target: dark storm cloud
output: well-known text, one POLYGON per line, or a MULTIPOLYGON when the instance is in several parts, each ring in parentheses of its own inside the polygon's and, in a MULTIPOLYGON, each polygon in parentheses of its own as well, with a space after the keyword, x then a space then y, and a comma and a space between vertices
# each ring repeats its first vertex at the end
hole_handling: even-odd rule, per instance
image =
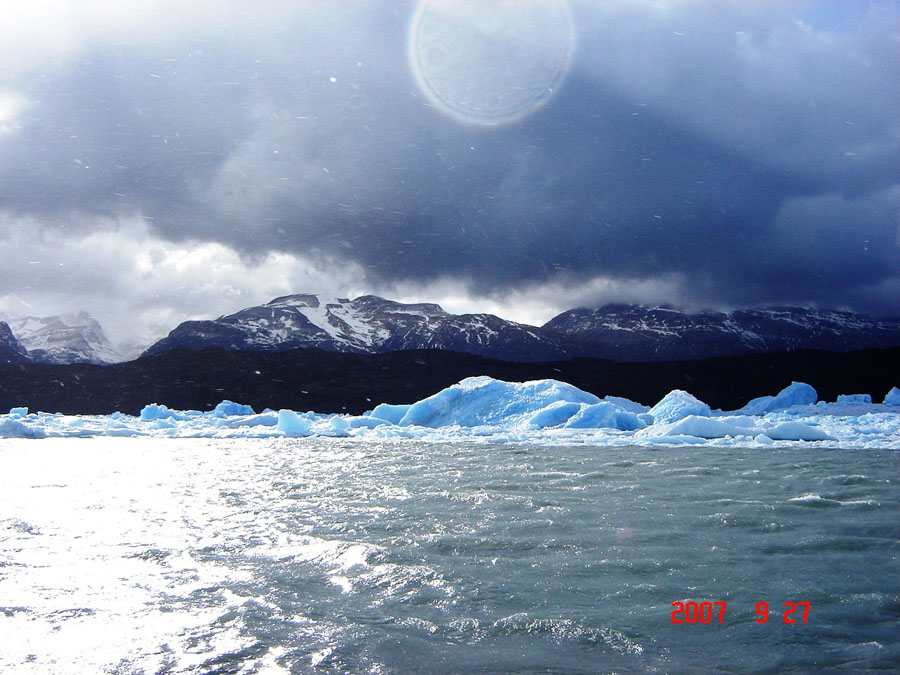
POLYGON ((57 217, 63 214, 139 214, 166 238, 221 241, 251 256, 277 250, 359 263, 373 281, 429 280, 448 275, 468 280, 474 293, 486 294, 526 283, 603 276, 637 279, 681 275, 695 305, 810 302, 899 315, 900 183, 897 5, 889 2, 841 19, 842 31, 825 34, 801 23, 803 3, 699 2, 621 2, 574 4, 578 49, 568 79, 551 103, 517 124, 493 128, 464 126, 441 115, 416 88, 404 51, 411 6, 398 3, 360 3, 254 23, 200 26, 170 39, 96 44, 61 69, 21 78, 15 85, 37 101, 26 110, 21 131, 0 140, 0 210, 57 217))

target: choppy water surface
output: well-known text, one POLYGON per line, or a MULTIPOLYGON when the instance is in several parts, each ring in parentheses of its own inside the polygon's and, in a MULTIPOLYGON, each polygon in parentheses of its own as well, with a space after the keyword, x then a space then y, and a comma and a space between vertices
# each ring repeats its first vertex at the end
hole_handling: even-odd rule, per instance
POLYGON ((900 496, 897 451, 809 449, 536 447, 509 445, 443 445, 396 441, 382 444, 332 440, 97 439, 0 440, 0 672, 439 672, 549 670, 555 672, 892 670, 900 661, 900 496), (727 601, 724 623, 672 624, 672 601, 727 601), (808 623, 784 624, 784 604, 789 601, 812 602, 808 623), (769 622, 757 623, 756 603, 769 603, 769 622))

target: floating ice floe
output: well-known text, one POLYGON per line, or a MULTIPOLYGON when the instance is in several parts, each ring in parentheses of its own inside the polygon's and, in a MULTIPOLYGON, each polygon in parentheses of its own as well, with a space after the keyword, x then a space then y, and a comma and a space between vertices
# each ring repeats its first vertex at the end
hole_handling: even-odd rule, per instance
POLYGON ((276 430, 286 436, 305 436, 310 434, 311 425, 308 420, 302 417, 292 410, 283 409, 278 412, 277 417, 276 430))
POLYGON ((766 396, 754 399, 738 412, 751 415, 759 415, 774 411, 786 409, 796 405, 811 405, 816 403, 818 399, 816 390, 810 385, 799 382, 794 382, 774 396, 766 396))
POLYGON ((507 442, 545 444, 588 443, 599 445, 670 445, 708 444, 756 447, 798 443, 845 448, 900 448, 900 390, 893 388, 881 404, 874 404, 869 394, 841 395, 835 403, 817 401, 817 391, 807 384, 794 382, 774 396, 759 397, 733 413, 715 410, 686 391, 673 390, 651 408, 620 397, 601 398, 555 379, 513 383, 473 376, 420 401, 409 404, 381 404, 361 415, 333 415, 287 410, 255 412, 250 406, 224 400, 209 412, 171 409, 164 404, 150 403, 136 416, 118 413, 102 416, 80 416, 29 412, 26 407, 16 407, 0 417, 0 438, 20 438, 112 436, 254 438, 295 437, 366 439, 414 439, 427 442, 507 442))
POLYGON ((687 392, 680 390, 673 390, 652 408, 649 413, 655 423, 674 422, 690 416, 699 416, 708 417, 711 413, 710 407, 687 392))

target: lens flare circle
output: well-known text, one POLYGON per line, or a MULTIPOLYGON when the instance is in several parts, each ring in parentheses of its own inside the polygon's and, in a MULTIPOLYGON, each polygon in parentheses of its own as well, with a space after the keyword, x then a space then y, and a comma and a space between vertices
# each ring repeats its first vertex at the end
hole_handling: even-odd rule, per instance
POLYGON ((439 110, 461 123, 491 126, 512 123, 528 116, 551 98, 565 77, 573 54, 575 43, 573 23, 566 0, 421 0, 413 17, 409 34, 409 51, 411 67, 419 88, 439 110))

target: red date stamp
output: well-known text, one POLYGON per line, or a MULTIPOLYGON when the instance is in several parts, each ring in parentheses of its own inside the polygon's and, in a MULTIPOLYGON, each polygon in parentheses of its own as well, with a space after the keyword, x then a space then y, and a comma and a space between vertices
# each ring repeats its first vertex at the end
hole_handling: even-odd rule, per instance
MULTIPOLYGON (((723 601, 710 602, 676 601, 672 603, 672 624, 690 623, 723 623, 727 609, 727 603, 723 601)), ((784 602, 783 622, 786 624, 807 623, 811 609, 811 602, 784 602), (798 614, 802 609, 802 617, 798 614)), ((756 602, 755 608, 757 615, 755 622, 762 624, 767 623, 770 617, 769 604, 764 601, 756 602)))

